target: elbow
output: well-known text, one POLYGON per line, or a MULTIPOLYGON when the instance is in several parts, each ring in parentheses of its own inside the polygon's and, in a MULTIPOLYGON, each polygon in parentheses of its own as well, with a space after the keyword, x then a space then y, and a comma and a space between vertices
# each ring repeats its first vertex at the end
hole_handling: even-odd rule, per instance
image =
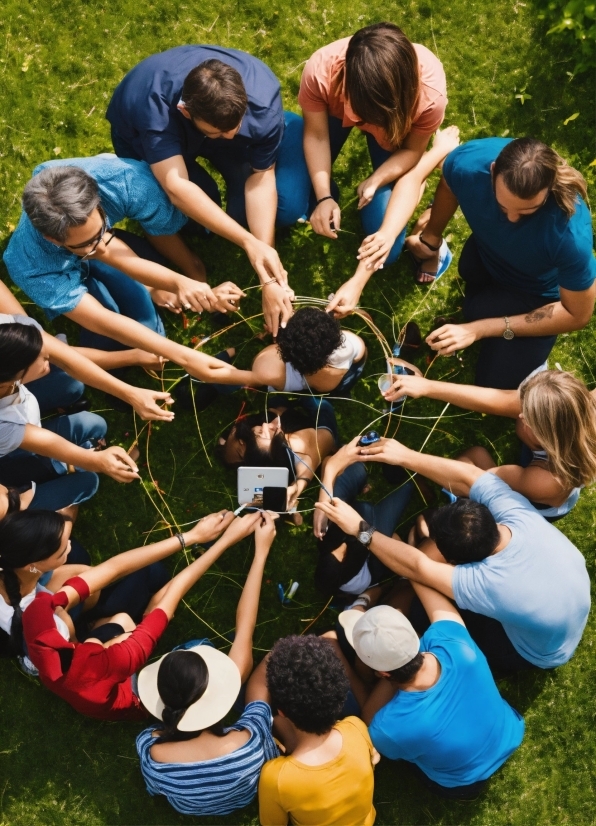
POLYGON ((589 312, 585 311, 579 314, 574 315, 571 320, 571 324, 569 328, 569 332, 576 331, 583 329, 590 323, 592 317, 593 311, 593 306, 589 312))

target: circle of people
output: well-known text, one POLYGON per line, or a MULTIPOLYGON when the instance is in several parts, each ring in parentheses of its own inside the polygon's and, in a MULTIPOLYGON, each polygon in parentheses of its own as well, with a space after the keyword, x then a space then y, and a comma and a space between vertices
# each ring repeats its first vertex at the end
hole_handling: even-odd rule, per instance
POLYGON ((582 553, 552 524, 574 508, 582 488, 596 479, 596 400, 579 379, 546 363, 558 334, 585 328, 593 314, 596 270, 585 180, 552 149, 536 138, 484 138, 461 144, 456 126, 440 129, 447 103, 445 74, 438 58, 391 23, 378 23, 321 48, 305 62, 298 98, 303 116, 282 109, 279 80, 263 62, 241 51, 210 45, 183 45, 149 57, 130 70, 114 91, 107 112, 115 154, 41 162, 22 192, 23 214, 3 256, 10 278, 51 320, 63 314, 81 327, 79 347, 46 333, 2 283, 0 300, 0 646, 79 713, 103 720, 146 720, 136 745, 147 790, 188 815, 227 815, 258 797, 261 824, 373 824, 374 767, 380 758, 405 760, 428 790, 447 799, 474 799, 523 740, 524 718, 501 697, 494 678, 531 669, 552 669, 569 661, 582 637, 590 606, 590 582, 582 553), (70 533, 80 505, 96 494, 101 472, 123 483, 140 478, 134 457, 119 447, 105 447, 106 422, 88 409, 83 386, 97 387, 147 420, 172 421, 171 394, 133 387, 121 379, 125 367, 160 368, 167 359, 183 368, 198 411, 238 386, 270 387, 280 405, 239 419, 217 446, 224 464, 289 468, 289 511, 314 477, 321 483, 313 524, 318 550, 315 585, 341 609, 336 628, 323 634, 281 638, 254 671, 252 645, 264 567, 277 530, 271 512, 206 514, 187 531, 94 564, 70 533), (438 356, 449 356, 479 341, 474 386, 429 380, 401 357, 422 345, 412 322, 394 349, 382 395, 396 411, 407 397, 436 399, 464 409, 514 419, 522 448, 519 463, 499 466, 486 449, 473 446, 454 459, 417 452, 392 439, 356 436, 342 446, 329 395, 347 396, 366 365, 366 344, 339 322, 356 309, 365 285, 407 248, 415 260, 417 283, 430 284, 447 272, 452 256, 443 235, 458 206, 471 229, 457 265, 465 287, 462 321, 440 318, 425 341, 438 356), (373 171, 356 189, 364 236, 353 277, 335 289, 326 307, 293 308, 294 292, 274 245, 274 228, 309 221, 316 234, 337 240, 343 217, 331 168, 354 126, 366 136, 373 171), (159 311, 233 314, 246 294, 233 283, 209 286, 205 266, 186 240, 212 232, 243 248, 258 277, 266 326, 275 339, 245 370, 233 366, 233 350, 212 357, 167 339, 159 311), (202 638, 185 643, 151 664, 146 663, 183 597, 226 549, 253 534, 254 556, 237 608, 235 638, 227 655, 202 638), (427 479, 443 490, 445 504, 423 511, 404 542, 394 531, 416 487, 424 491, 427 479), (394 490, 377 504, 358 499, 367 484, 366 462, 380 462, 394 490), (405 238, 427 178, 438 167, 442 172, 432 203, 405 238), (172 578, 161 561, 198 545, 203 552, 172 578), (207 159, 226 182, 226 210, 216 183, 199 159, 207 159), (140 222, 144 237, 113 227, 127 217, 140 222), (222 722, 233 709, 237 723, 222 722))

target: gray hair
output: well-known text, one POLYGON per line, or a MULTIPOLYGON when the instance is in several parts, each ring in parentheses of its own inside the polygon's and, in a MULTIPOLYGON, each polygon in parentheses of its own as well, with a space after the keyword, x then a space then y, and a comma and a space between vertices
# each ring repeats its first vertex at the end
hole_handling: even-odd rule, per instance
POLYGON ((53 166, 43 170, 28 182, 23 192, 22 205, 32 224, 43 235, 61 243, 66 240, 68 229, 83 225, 100 202, 98 186, 95 180, 82 169, 72 166, 53 166))

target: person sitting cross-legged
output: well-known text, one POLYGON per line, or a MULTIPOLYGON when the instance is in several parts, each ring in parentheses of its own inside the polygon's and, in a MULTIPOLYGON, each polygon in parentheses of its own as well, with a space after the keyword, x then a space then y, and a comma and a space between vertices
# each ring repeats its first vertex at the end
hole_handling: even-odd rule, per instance
POLYGON ((279 640, 256 672, 266 668, 266 682, 272 707, 277 711, 276 721, 283 736, 286 754, 264 764, 259 784, 259 812, 262 826, 284 826, 289 822, 306 826, 372 826, 376 813, 373 805, 374 767, 379 757, 372 744, 365 725, 358 717, 350 716, 341 719, 348 695, 349 683, 342 664, 331 643, 324 638, 312 636, 290 636, 279 640))
POLYGON ((500 478, 471 464, 420 453, 392 439, 381 439, 377 444, 356 448, 361 461, 378 461, 401 466, 418 473, 465 498, 437 509, 429 520, 430 538, 418 549, 397 539, 385 537, 372 526, 363 532, 360 515, 338 498, 315 505, 351 536, 363 536, 371 551, 391 570, 411 580, 433 588, 454 600, 472 637, 486 656, 492 671, 501 674, 537 667, 552 668, 567 663, 581 640, 590 609, 590 582, 583 555, 556 527, 548 523, 523 495, 515 492, 500 478))
POLYGON ((432 623, 421 639, 402 612, 388 605, 378 605, 365 612, 355 609, 342 612, 338 618, 347 640, 362 663, 379 678, 363 708, 363 719, 368 724, 371 741, 381 754, 393 760, 403 759, 413 765, 425 786, 442 797, 452 799, 473 799, 481 793, 489 777, 494 774, 520 745, 524 732, 524 719, 500 695, 485 658, 471 637, 459 612, 445 596, 430 588, 414 583, 414 588, 432 623))
POLYGON ((170 202, 146 165, 139 161, 100 154, 95 157, 46 162, 38 166, 23 192, 23 214, 3 256, 11 278, 51 319, 64 315, 82 327, 81 342, 83 346, 111 351, 126 347, 137 348, 169 358, 163 324, 155 305, 163 305, 175 311, 235 310, 243 292, 229 281, 212 289, 205 281, 205 270, 178 234, 187 219, 170 202), (138 220, 151 242, 113 226, 126 218, 138 220), (169 267, 169 261, 184 271, 183 275, 169 267))
MULTIPOLYGON (((51 691, 66 701, 77 711, 90 717, 106 720, 138 720, 147 718, 147 710, 142 706, 133 676, 146 662, 186 593, 226 549, 250 534, 254 529, 259 513, 234 520, 232 513, 223 511, 201 519, 188 531, 153 544, 121 553, 62 582, 55 593, 39 592, 23 613, 22 624, 25 643, 29 658, 38 671, 41 682, 51 691), (132 575, 192 544, 214 542, 206 552, 168 581, 167 571, 156 589, 149 591, 135 587, 132 575), (79 624, 72 618, 82 602, 85 622, 84 634, 79 639, 79 624), (122 592, 119 586, 128 580, 134 586, 122 592), (89 601, 93 607, 86 610, 89 601)), ((65 526, 61 542, 67 546, 69 529, 65 526)))

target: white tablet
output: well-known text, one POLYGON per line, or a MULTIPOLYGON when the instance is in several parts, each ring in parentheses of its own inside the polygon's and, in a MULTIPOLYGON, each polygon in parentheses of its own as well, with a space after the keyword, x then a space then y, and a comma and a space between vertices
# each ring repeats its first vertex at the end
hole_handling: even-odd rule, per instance
POLYGON ((280 467, 239 467, 237 477, 238 504, 252 504, 258 506, 263 504, 263 488, 268 487, 280 487, 288 489, 289 469, 280 467))

